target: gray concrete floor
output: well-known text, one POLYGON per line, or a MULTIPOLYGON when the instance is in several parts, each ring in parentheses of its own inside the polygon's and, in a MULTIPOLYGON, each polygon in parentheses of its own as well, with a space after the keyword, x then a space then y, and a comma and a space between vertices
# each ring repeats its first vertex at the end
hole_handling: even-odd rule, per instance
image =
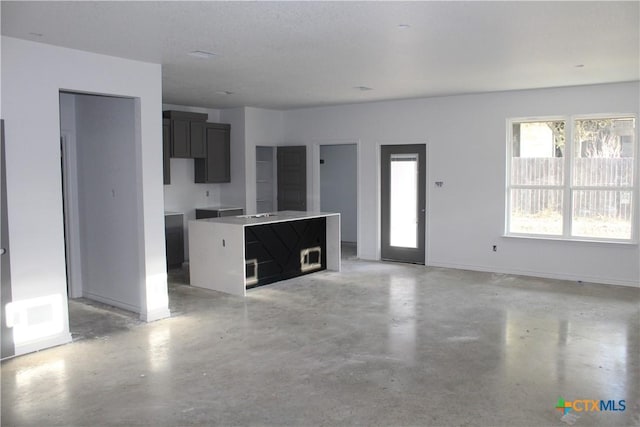
POLYGON ((250 290, 246 299, 186 286, 185 275, 175 271, 169 276, 172 318, 148 324, 140 322, 133 315, 86 302, 70 302, 74 343, 2 362, 2 425, 168 425, 321 425, 554 426, 639 425, 640 289, 607 286, 388 263, 356 261, 352 254, 345 256, 342 273, 322 272, 250 290), (625 412, 574 412, 565 420, 555 406, 559 396, 565 399, 626 400, 625 412))

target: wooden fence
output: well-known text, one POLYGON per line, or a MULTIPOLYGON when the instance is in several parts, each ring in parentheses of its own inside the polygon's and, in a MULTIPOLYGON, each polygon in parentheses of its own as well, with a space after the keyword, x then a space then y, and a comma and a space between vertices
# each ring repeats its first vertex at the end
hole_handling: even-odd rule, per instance
MULTIPOLYGON (((579 158, 574 161, 573 176, 573 185, 583 187, 614 187, 609 190, 600 189, 596 190, 573 190, 573 216, 590 217, 603 217, 627 221, 631 218, 632 192, 628 189, 633 183, 633 158, 579 158)), ((564 179, 564 158, 513 158, 511 168, 511 185, 562 186, 564 179)), ((511 200, 511 212, 521 215, 541 215, 562 212, 563 190, 543 189, 512 189, 511 200)))

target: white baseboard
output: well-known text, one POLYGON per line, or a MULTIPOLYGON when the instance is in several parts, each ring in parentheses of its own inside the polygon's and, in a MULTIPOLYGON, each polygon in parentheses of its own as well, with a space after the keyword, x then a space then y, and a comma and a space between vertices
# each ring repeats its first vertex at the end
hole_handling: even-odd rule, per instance
POLYGON ((83 290, 83 297, 90 299, 109 305, 126 310, 132 312, 140 314, 141 312, 141 307, 135 306, 119 301, 106 297, 99 295, 83 290))
POLYGON ((139 307, 133 306, 129 304, 114 300, 110 298, 90 293, 85 291, 83 296, 90 299, 106 304, 139 314, 141 321, 150 322, 170 317, 170 312, 168 307, 164 307, 148 311, 143 310, 139 307))
POLYGON ((63 332, 41 340, 34 341, 20 345, 15 345, 15 356, 18 356, 53 347, 66 344, 72 342, 72 335, 68 332, 63 332))
POLYGON ((161 308, 140 313, 140 319, 146 322, 151 322, 159 320, 170 317, 170 313, 169 309, 165 307, 166 308, 161 308))
POLYGON ((482 266, 464 264, 460 264, 434 261, 430 261, 429 266, 465 270, 477 271, 493 273, 518 275, 543 278, 560 280, 577 281, 599 284, 633 287, 637 288, 640 287, 640 283, 629 280, 606 278, 607 277, 585 276, 580 276, 567 274, 515 269, 502 269, 490 268, 482 266))

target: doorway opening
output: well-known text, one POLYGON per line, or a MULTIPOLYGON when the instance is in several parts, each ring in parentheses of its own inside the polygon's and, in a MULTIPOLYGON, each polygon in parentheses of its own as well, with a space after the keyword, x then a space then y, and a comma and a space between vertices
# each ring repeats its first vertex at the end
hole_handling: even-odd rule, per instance
POLYGON ((109 333, 98 329, 103 325, 113 323, 101 321, 107 315, 133 322, 139 321, 136 315, 140 313, 144 288, 141 248, 141 234, 139 209, 137 133, 136 99, 60 91, 60 120, 61 166, 65 249, 69 303, 69 324, 73 339, 109 333))
POLYGON ((426 180, 426 146, 422 144, 410 145, 381 145, 381 258, 385 260, 419 264, 425 264, 426 180))
POLYGON ((320 212, 337 212, 341 214, 341 242, 343 259, 357 258, 358 230, 358 149, 356 142, 346 144, 328 144, 319 146, 320 162, 320 186, 319 190, 320 198, 320 212))

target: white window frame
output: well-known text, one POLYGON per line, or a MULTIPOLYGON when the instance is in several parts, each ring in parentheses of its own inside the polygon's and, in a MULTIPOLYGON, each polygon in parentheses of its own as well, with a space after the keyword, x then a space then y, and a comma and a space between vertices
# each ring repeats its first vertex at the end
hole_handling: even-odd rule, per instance
POLYGON ((507 148, 506 152, 505 201, 505 223, 504 236, 554 240, 632 244, 638 244, 638 215, 640 210, 639 189, 639 179, 638 175, 639 167, 638 116, 634 113, 601 113, 576 115, 509 118, 506 122, 506 132, 507 148), (595 119, 619 119, 621 118, 631 118, 635 119, 633 150, 634 155, 632 187, 573 186, 573 171, 575 154, 573 132, 576 120, 595 119), (550 121, 565 121, 565 143, 563 159, 564 163, 563 186, 511 185, 511 162, 513 151, 513 125, 517 123, 538 122, 547 122, 550 121), (573 212, 572 208, 574 191, 580 190, 605 191, 621 191, 630 190, 632 194, 631 235, 629 239, 572 236, 573 212), (511 223, 511 190, 519 188, 542 188, 563 190, 562 215, 562 234, 515 233, 510 231, 511 223))

